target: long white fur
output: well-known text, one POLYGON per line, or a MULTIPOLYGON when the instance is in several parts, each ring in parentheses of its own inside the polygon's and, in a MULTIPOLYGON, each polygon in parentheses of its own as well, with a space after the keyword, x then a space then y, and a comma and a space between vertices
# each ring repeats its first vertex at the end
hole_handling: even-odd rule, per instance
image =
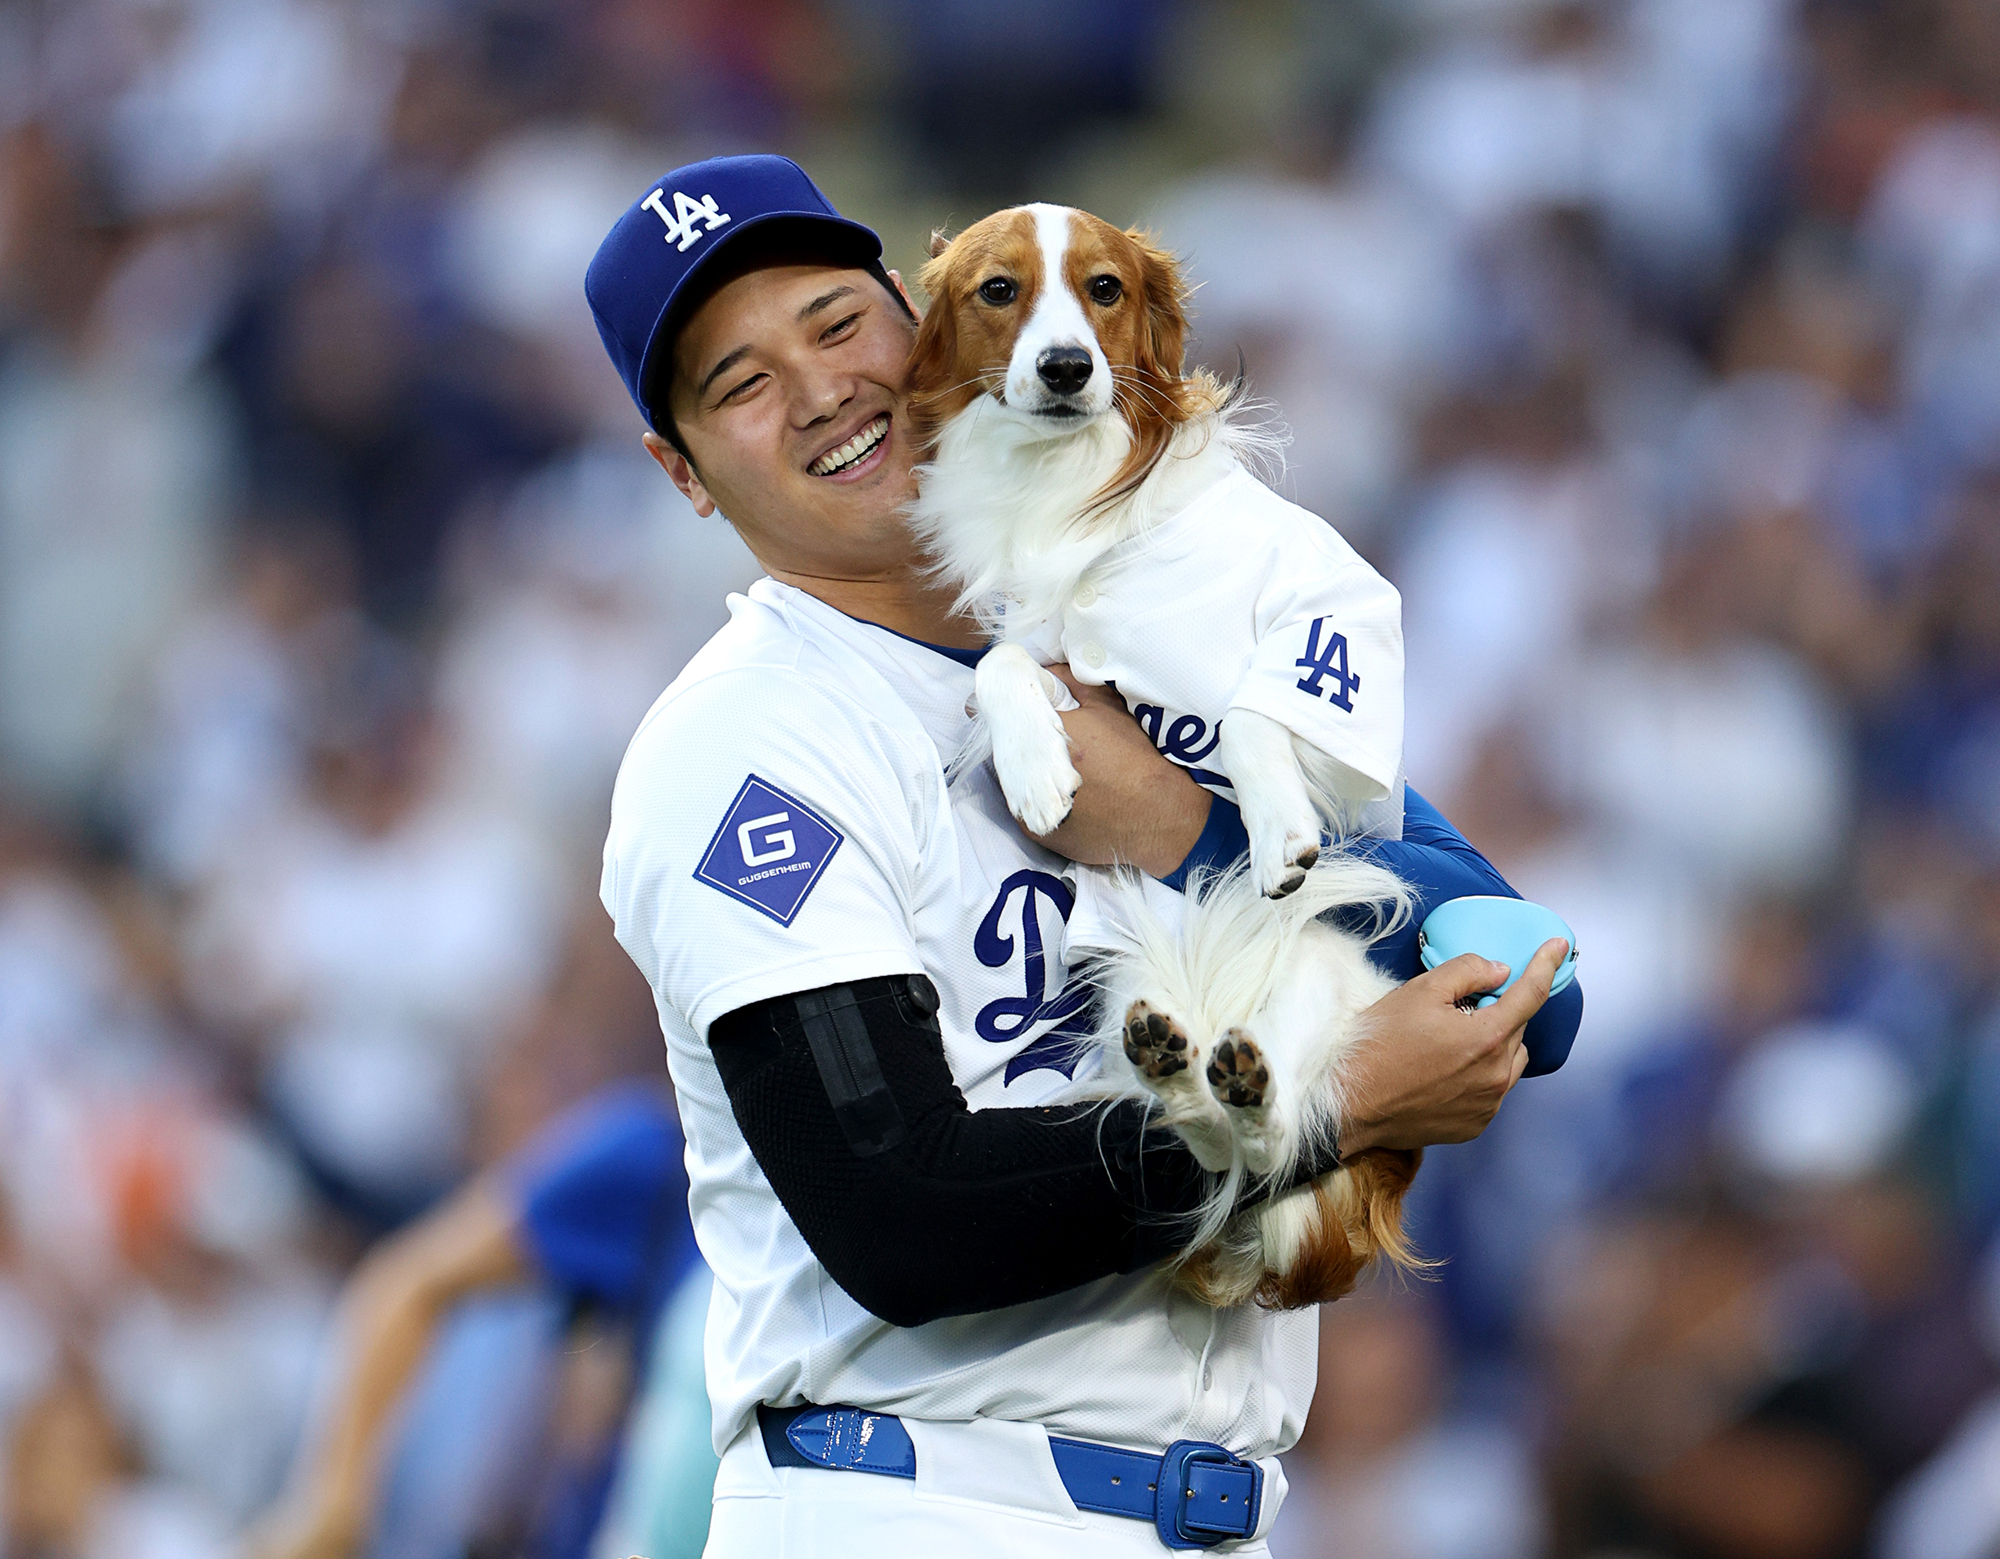
POLYGON ((1411 913, 1411 892, 1394 874, 1340 851, 1321 859, 1294 894, 1274 900, 1258 892, 1244 867, 1191 884, 1178 927, 1152 913, 1134 876, 1121 875, 1112 912, 1129 936, 1124 948, 1094 958, 1091 975, 1104 994, 1104 1022, 1093 1040, 1106 1053, 1101 1075, 1116 1094, 1149 1093, 1218 1183, 1188 1230, 1187 1251, 1217 1240, 1250 1289, 1265 1270, 1285 1271, 1319 1216, 1308 1187, 1277 1197, 1232 1224, 1230 1210, 1251 1182, 1290 1179, 1303 1153, 1337 1140, 1344 1110, 1340 1081, 1346 1060, 1367 1037, 1360 1015, 1396 985, 1366 957, 1367 940, 1317 919, 1331 909, 1373 905, 1377 931, 1390 931, 1411 913), (1218 1038, 1233 1027, 1250 1031, 1271 1071, 1270 1103, 1258 1109, 1220 1104, 1204 1078, 1207 1061, 1218 1038), (1124 1055, 1123 1019, 1131 1004, 1142 999, 1176 1018, 1188 1036, 1187 1069, 1159 1082, 1140 1077, 1124 1055))
MULTIPOLYGON (((911 530, 932 558, 932 572, 958 586, 957 610, 972 613, 1001 647, 1031 638, 1075 591, 1080 578, 1113 547, 1145 532, 1244 461, 1276 460, 1282 436, 1255 419, 1249 403, 1234 401, 1177 428, 1159 465, 1133 495, 1088 515, 1089 500, 1109 482, 1130 449, 1131 432, 1121 415, 1099 416, 1083 426, 1057 429, 983 395, 946 423, 931 462, 918 468, 919 492, 906 511, 911 530)), ((989 655, 980 667, 982 684, 1006 673, 1016 696, 975 686, 975 723, 964 747, 948 762, 951 775, 976 767, 1005 744, 1011 760, 1001 786, 1015 815, 1038 836, 1061 821, 1077 782, 1066 748, 1059 753, 1038 736, 1043 716, 1031 708, 1028 681, 1018 668, 989 655), (1063 810, 1050 821, 1042 800, 1060 790, 1063 810)), ((1052 708, 1068 707, 1059 693, 1052 708)))
POLYGON ((1132 433, 1121 416, 1105 414, 1080 426, 1055 424, 982 395, 945 423, 930 462, 918 468, 919 490, 906 512, 913 533, 931 556, 934 573, 958 586, 957 609, 976 613, 1001 640, 1026 638, 1057 613, 1084 573, 1114 547, 1150 529, 1242 462, 1272 448, 1275 440, 1236 405, 1198 416, 1177 428, 1158 467, 1136 491, 1116 504, 1087 513, 1091 500, 1111 479, 1131 448, 1132 433))

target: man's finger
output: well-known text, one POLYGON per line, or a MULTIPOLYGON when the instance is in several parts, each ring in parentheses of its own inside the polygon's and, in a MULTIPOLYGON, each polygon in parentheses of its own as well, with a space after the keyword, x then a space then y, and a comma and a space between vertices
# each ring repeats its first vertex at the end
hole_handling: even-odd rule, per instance
POLYGON ((1520 1080, 1530 1059, 1529 1053, 1521 1039, 1520 1031, 1516 1030, 1512 1036, 1513 1052, 1506 1092, 1510 1092, 1520 1080))
POLYGON ((1555 974, 1568 955, 1569 945, 1563 938, 1554 938, 1542 944, 1519 979, 1501 995, 1488 1015, 1503 1023, 1509 1032, 1521 1029, 1548 999, 1555 974))
POLYGON ((1493 991, 1506 980, 1509 970, 1507 965, 1467 952, 1456 957, 1416 978, 1443 988, 1437 993, 1449 1004, 1457 1004, 1471 997, 1493 991))

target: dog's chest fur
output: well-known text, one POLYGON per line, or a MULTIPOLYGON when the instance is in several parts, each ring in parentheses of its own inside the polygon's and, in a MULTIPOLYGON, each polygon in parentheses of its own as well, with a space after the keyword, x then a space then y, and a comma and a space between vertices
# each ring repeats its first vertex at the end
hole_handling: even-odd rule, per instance
POLYGON ((1233 432, 1219 414, 1197 418, 1176 430, 1165 457, 1133 494, 1114 505, 1093 511, 1090 502, 1126 456, 1132 436, 1121 417, 1106 418, 1064 437, 1031 437, 1015 420, 993 412, 982 398, 954 417, 941 429, 932 461, 918 470, 920 489, 908 512, 911 527, 941 577, 958 585, 960 606, 978 613, 1001 639, 1027 643, 1059 617, 1084 574, 1115 548, 1142 535, 1240 468, 1233 432))

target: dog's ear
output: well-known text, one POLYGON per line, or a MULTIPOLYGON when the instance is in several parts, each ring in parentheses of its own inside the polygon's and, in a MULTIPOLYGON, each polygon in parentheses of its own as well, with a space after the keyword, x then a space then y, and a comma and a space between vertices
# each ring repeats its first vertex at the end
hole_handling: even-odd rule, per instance
POLYGON ((940 258, 950 246, 952 239, 943 228, 934 228, 931 233, 927 248, 927 253, 931 259, 940 258))
POLYGON ((1133 433, 1131 449, 1111 479, 1092 499, 1093 508, 1119 503, 1139 488, 1163 458, 1176 427, 1187 421, 1193 409, 1181 372, 1188 328, 1184 288, 1175 258, 1144 232, 1133 228, 1124 234, 1135 250, 1139 276, 1139 301, 1145 315, 1134 344, 1133 372, 1144 391, 1124 397, 1121 409, 1133 433))
POLYGON ((913 427, 919 450, 927 453, 939 427, 942 399, 952 381, 957 349, 956 312, 944 294, 944 259, 934 258, 924 269, 922 283, 931 300, 918 325, 905 381, 913 427))
POLYGON ((1139 256, 1146 321, 1138 345, 1138 368, 1154 384, 1177 380, 1181 374, 1189 325, 1186 307, 1187 291, 1174 255, 1159 245, 1150 233, 1134 228, 1125 232, 1139 256))

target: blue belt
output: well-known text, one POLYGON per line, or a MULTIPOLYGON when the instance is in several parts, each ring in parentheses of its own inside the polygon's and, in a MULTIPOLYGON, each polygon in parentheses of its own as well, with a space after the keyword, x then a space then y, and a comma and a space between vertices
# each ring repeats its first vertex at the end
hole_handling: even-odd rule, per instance
MULTIPOLYGON (((1264 1470, 1215 1443, 1181 1440, 1158 1456, 1050 1435, 1049 1442, 1060 1479, 1078 1509, 1151 1521, 1169 1549, 1201 1549, 1249 1536, 1257 1529, 1264 1470)), ((846 1470, 915 1479, 916 1461, 914 1443, 898 1418, 849 1407, 800 1406, 777 1408, 758 1406, 759 1427, 770 1465, 846 1470)))

